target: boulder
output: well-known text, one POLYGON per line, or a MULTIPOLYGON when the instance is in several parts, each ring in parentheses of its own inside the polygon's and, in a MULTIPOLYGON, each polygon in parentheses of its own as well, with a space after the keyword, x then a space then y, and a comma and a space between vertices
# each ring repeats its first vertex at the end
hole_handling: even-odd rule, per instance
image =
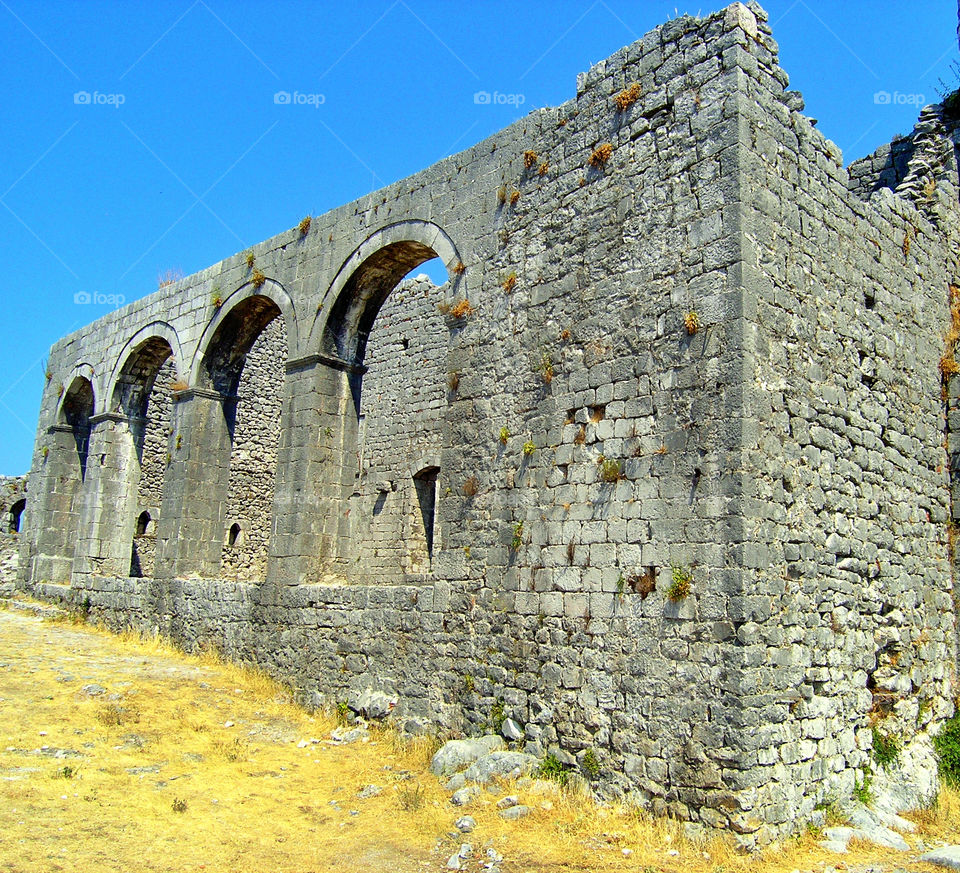
POLYGON ((393 711, 397 704, 397 699, 386 694, 368 687, 357 695, 352 695, 349 704, 350 708, 366 718, 378 720, 385 718, 393 711))
POLYGON ((477 738, 449 741, 435 753, 431 761, 430 770, 434 775, 441 778, 452 774, 472 764, 479 759, 492 752, 505 748, 505 742, 502 737, 495 735, 489 735, 477 738))
POLYGON ((960 845, 949 845, 928 852, 921 857, 922 861, 956 870, 960 870, 960 845))
POLYGON ((484 785, 491 781, 495 777, 515 777, 527 775, 533 771, 537 764, 537 758, 521 752, 503 751, 495 751, 476 760, 464 773, 466 780, 484 785))

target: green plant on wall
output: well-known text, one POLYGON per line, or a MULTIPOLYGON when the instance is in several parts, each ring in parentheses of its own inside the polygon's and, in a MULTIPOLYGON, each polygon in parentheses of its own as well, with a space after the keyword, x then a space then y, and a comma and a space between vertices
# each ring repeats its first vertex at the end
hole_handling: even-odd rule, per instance
POLYGON ((608 483, 614 483, 618 481, 622 478, 622 473, 620 464, 617 460, 611 459, 603 459, 600 461, 599 472, 601 481, 608 483))
POLYGON ((522 449, 523 455, 528 457, 535 452, 536 448, 535 444, 532 441, 528 440, 523 443, 522 449))
POLYGON ((545 384, 551 384, 554 374, 554 366, 551 357, 548 352, 543 352, 535 368, 535 370, 540 376, 545 384))
POLYGON ((957 710, 953 716, 944 723, 939 734, 933 740, 938 760, 940 776, 947 784, 955 788, 960 788, 960 701, 957 701, 957 710))
POLYGON ((584 773, 589 779, 594 780, 599 776, 601 768, 599 759, 593 749, 588 749, 584 754, 581 762, 581 766, 584 773))
POLYGON ((558 782, 561 785, 566 785, 569 777, 568 770, 553 753, 548 753, 539 763, 536 769, 535 773, 538 777, 558 782))
POLYGON ((667 592, 668 599, 674 602, 678 602, 683 600, 690 595, 693 578, 692 572, 685 568, 678 566, 671 567, 671 576, 672 580, 667 592))
POLYGON ((886 769, 897 763, 900 757, 900 750, 898 741, 894 736, 882 733, 875 725, 872 730, 873 747, 872 751, 873 757, 877 764, 886 769))
POLYGON ((519 550, 523 544, 524 521, 519 521, 514 527, 511 542, 511 549, 515 551, 519 550))

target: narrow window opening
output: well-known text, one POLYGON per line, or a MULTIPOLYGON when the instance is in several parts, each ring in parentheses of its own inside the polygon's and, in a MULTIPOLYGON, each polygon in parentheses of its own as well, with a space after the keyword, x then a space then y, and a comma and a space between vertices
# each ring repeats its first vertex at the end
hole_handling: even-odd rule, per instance
POLYGON ((233 547, 237 545, 241 534, 241 527, 237 522, 231 525, 228 534, 227 543, 228 547, 233 547))
POLYGON ((144 536, 149 532, 151 520, 152 520, 149 512, 145 510, 138 517, 136 525, 136 536, 144 536))
POLYGON ((436 491, 439 468, 431 467, 420 471, 414 476, 414 481, 424 530, 428 560, 432 561, 434 541, 434 528, 436 504, 436 491))
POLYGON ((21 524, 21 518, 26 506, 26 499, 20 499, 13 504, 10 509, 9 532, 14 533, 19 533, 21 524))

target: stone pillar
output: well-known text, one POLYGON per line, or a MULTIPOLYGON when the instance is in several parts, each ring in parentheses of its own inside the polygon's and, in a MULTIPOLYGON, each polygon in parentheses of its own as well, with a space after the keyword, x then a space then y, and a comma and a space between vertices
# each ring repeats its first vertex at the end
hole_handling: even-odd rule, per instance
POLYGON ((142 441, 146 420, 115 413, 107 413, 91 418, 90 450, 76 546, 74 570, 76 574, 121 577, 129 576, 132 543, 135 521, 133 509, 140 473, 140 461, 137 450, 142 441))
POLYGON ((274 496, 274 518, 266 580, 275 585, 315 584, 347 552, 349 524, 346 511, 357 473, 357 402, 363 368, 321 355, 315 355, 288 363, 274 496))
POLYGON ((211 578, 219 576, 223 541, 233 429, 238 398, 210 389, 193 388, 174 393, 170 458, 164 477, 163 496, 158 526, 155 577, 160 578, 182 578, 190 575, 211 578))
POLYGON ((87 457, 86 442, 88 435, 82 433, 83 446, 78 445, 77 431, 71 425, 59 424, 48 428, 39 473, 31 483, 30 499, 33 503, 28 510, 31 542, 23 547, 21 554, 25 565, 21 575, 28 583, 49 582, 59 584, 70 584, 73 566, 84 480, 84 467, 87 457))

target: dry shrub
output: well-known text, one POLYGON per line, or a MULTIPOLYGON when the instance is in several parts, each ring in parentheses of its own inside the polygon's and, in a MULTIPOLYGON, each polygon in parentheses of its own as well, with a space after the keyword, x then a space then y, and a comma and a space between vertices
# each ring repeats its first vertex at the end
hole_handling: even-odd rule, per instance
POLYGON ((641 88, 639 83, 633 83, 626 89, 615 96, 614 101, 619 111, 624 112, 637 101, 641 95, 641 88))
POLYGON ((612 154, 613 148, 610 143, 604 143, 597 147, 592 153, 588 162, 592 168, 599 169, 605 166, 612 154))
POLYGON ((473 314, 475 311, 468 299, 464 298, 452 306, 449 311, 450 315, 457 319, 464 318, 473 314))
POLYGON ((178 268, 174 268, 158 274, 158 289, 161 289, 170 286, 183 279, 184 275, 182 270, 178 268))

